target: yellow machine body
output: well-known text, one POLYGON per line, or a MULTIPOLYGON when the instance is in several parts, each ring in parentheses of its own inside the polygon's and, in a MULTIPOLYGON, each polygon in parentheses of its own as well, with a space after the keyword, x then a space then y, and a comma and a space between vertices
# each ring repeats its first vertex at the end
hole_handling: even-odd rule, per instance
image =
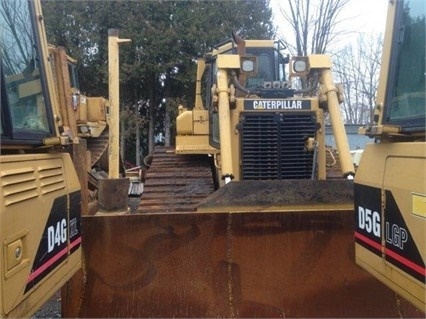
POLYGON ((374 123, 361 129, 359 133, 375 137, 376 143, 367 145, 362 157, 355 179, 355 218, 356 262, 384 283, 408 300, 422 311, 426 310, 426 268, 426 169, 425 114, 426 97, 425 90, 425 25, 426 7, 424 1, 390 1, 389 5, 379 85, 377 94, 374 123))
POLYGON ((49 44, 49 56, 53 70, 54 82, 56 86, 57 95, 60 114, 66 128, 72 135, 87 138, 97 138, 104 132, 107 126, 107 117, 108 101, 102 97, 87 97, 80 92, 77 69, 76 65, 77 61, 68 56, 63 47, 56 47, 49 44))
POLYGON ((81 207, 82 197, 81 186, 75 166, 71 159, 70 153, 74 156, 76 152, 68 135, 62 135, 63 124, 57 97, 56 86, 52 72, 53 68, 52 62, 48 58, 48 49, 45 37, 40 3, 35 1, 7 1, 0 4, 2 39, 0 46, 1 54, 1 144, 0 167, 0 234, 2 246, 0 257, 0 316, 13 318, 30 316, 59 289, 81 268, 81 207), (16 19, 5 19, 12 16, 16 19), (13 33, 18 30, 24 33, 13 33))
POLYGON ((290 68, 301 61, 307 66, 299 72, 291 71, 289 81, 284 78, 285 57, 281 55, 284 48, 282 44, 267 40, 246 40, 243 45, 245 52, 237 54, 238 46, 234 43, 226 43, 218 47, 207 58, 198 60, 196 96, 195 107, 190 111, 180 105, 177 119, 176 154, 210 154, 214 156, 218 175, 223 181, 228 177, 233 181, 272 179, 327 179, 327 166, 332 166, 327 160, 327 148, 325 144, 325 115, 329 113, 337 143, 340 160, 341 177, 355 174, 339 105, 342 101, 342 95, 339 87, 334 84, 331 75, 331 59, 325 55, 316 55, 292 60, 290 68), (313 85, 310 90, 302 91, 291 89, 291 82, 301 78, 305 79, 309 78, 319 86, 313 85), (245 63, 254 65, 252 70, 245 72, 242 67, 245 63), (239 85, 251 87, 244 92, 238 89, 239 85), (281 81, 275 73, 280 71, 281 81), (239 74, 238 85, 234 78, 239 74), (270 74, 262 75, 262 71, 270 74))
POLYGON ((0 218, 0 230, 2 246, 0 293, 1 316, 14 318, 30 316, 44 304, 56 291, 62 287, 81 266, 81 237, 80 212, 81 202, 80 185, 69 154, 58 154, 1 155, 0 160, 1 171, 0 218))

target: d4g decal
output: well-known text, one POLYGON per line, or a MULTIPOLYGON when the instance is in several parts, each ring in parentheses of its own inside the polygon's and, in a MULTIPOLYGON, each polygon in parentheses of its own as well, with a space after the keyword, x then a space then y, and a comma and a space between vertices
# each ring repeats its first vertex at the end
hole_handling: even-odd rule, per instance
POLYGON ((25 290, 26 293, 45 277, 80 246, 81 242, 81 227, 80 223, 81 205, 81 193, 80 191, 69 194, 70 208, 68 221, 67 202, 67 195, 56 198, 52 206, 45 228, 43 235, 39 244, 38 248, 27 283, 25 290))
POLYGON ((383 249, 386 261, 392 264, 407 273, 421 282, 425 282, 425 266, 417 247, 412 237, 401 212, 390 190, 385 190, 383 196, 381 189, 364 185, 355 184, 354 188, 355 210, 355 241, 381 258, 383 249), (384 210, 382 214, 382 197, 385 201, 384 210), (385 244, 382 248, 382 239, 385 244))

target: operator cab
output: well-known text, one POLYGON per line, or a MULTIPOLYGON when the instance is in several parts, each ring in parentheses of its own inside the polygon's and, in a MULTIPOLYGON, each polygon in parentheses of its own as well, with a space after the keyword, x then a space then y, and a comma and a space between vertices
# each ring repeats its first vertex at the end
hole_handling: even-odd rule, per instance
POLYGON ((246 52, 248 56, 252 55, 257 58, 257 73, 247 75, 245 87, 249 90, 262 97, 268 98, 283 97, 287 97, 291 94, 288 92, 289 86, 289 82, 287 82, 285 68, 289 61, 289 56, 283 56, 282 51, 285 47, 281 42, 276 42, 275 48, 247 48, 246 52), (286 96, 278 96, 283 94, 286 96))
MULTIPOLYGON (((245 60, 253 62, 253 69, 245 72, 243 66, 237 75, 242 88, 237 88, 237 95, 256 95, 262 98, 286 98, 294 96, 294 90, 290 88, 290 84, 286 75, 286 67, 289 62, 289 55, 284 56, 283 51, 287 48, 281 41, 276 41, 260 40, 256 41, 247 41, 244 54, 241 55, 242 66, 245 60)), ((216 82, 216 75, 217 71, 216 62, 216 56, 208 56, 206 59, 206 66, 205 79, 206 87, 209 88, 216 82)), ((233 41, 229 41, 216 46, 220 50, 220 54, 238 54, 238 49, 233 41), (230 49, 221 50, 227 43, 230 49)))
POLYGON ((399 14, 395 20, 394 32, 399 36, 394 36, 392 46, 397 49, 391 52, 390 66, 388 80, 390 84, 387 88, 385 112, 383 120, 383 124, 400 126, 401 133, 407 133, 424 132, 426 120, 425 115, 426 110, 425 77, 425 41, 426 37, 425 32, 426 28, 425 21, 425 6, 423 1, 413 1, 407 3, 403 10, 398 10, 399 14), (423 55, 418 53, 423 51, 423 55))
POLYGON ((396 14, 392 28, 392 40, 388 60, 388 65, 383 65, 381 78, 386 78, 385 84, 379 88, 377 105, 372 126, 361 128, 358 133, 381 139, 387 139, 391 134, 393 139, 408 141, 419 138, 424 138, 425 134, 426 113, 425 54, 426 37, 425 6, 423 1, 414 1, 406 2, 396 1, 396 14))
POLYGON ((35 33, 36 24, 33 13, 34 9, 31 1, 26 2, 20 1, 3 1, 0 7, 0 27, 2 31, 2 41, 0 45, 1 85, 1 105, 1 141, 2 149, 12 144, 39 146, 43 145, 43 139, 55 135, 55 131, 48 93, 46 80, 45 67, 41 66, 42 62, 39 41, 35 33), (15 19, 11 19, 7 12, 16 12, 15 19), (15 32, 20 30, 23 32, 15 32))

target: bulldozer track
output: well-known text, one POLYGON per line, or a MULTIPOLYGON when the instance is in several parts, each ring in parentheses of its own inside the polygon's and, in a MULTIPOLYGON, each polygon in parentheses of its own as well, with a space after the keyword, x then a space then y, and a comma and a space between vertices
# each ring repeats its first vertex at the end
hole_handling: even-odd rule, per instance
POLYGON ((87 148, 91 153, 91 167, 93 167, 100 159, 106 150, 107 150, 109 142, 109 133, 108 126, 102 133, 99 137, 95 138, 87 138, 87 148))
POLYGON ((214 186, 211 162, 210 158, 206 155, 182 155, 174 153, 174 148, 168 147, 156 147, 154 151, 151 165, 146 174, 146 179, 140 203, 138 207, 138 213, 144 213, 187 212, 196 211, 196 205, 214 191, 214 186))

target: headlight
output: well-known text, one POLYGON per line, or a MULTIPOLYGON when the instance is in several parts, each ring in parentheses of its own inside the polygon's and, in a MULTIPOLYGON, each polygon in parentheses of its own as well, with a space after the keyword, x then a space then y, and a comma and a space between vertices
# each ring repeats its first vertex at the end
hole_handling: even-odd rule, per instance
POLYGON ((72 93, 72 106, 74 110, 77 110, 78 106, 79 108, 80 102, 80 92, 77 91, 77 92, 72 93))
POLYGON ((297 73, 303 73, 307 71, 307 62, 306 60, 302 60, 298 59, 300 60, 295 60, 293 63, 293 71, 297 73))
POLYGON ((254 68, 254 62, 251 60, 244 60, 242 63, 242 70, 245 72, 253 72, 254 68))

